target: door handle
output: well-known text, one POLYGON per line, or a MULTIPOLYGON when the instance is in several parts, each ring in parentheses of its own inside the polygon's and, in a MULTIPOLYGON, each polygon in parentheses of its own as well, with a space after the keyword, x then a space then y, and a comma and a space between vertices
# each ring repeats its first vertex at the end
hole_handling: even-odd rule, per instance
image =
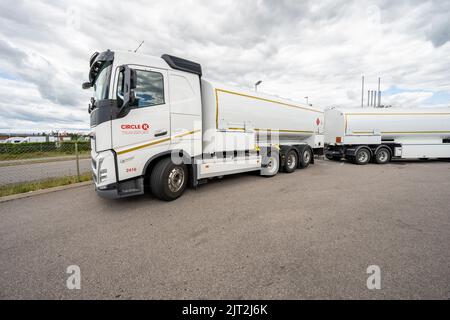
POLYGON ((167 130, 161 130, 157 132, 153 135, 156 137, 164 136, 168 133, 167 130))

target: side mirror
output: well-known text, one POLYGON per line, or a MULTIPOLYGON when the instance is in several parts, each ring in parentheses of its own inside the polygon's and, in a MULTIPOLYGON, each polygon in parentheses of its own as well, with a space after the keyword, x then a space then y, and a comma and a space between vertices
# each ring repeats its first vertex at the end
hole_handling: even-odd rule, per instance
POLYGON ((119 112, 119 114, 122 110, 131 105, 135 102, 135 98, 134 89, 136 88, 137 82, 137 75, 136 70, 134 70, 125 65, 121 67, 120 72, 123 73, 123 92, 122 90, 123 95, 119 95, 119 97, 122 101, 122 105, 119 112))
POLYGON ((90 82, 86 82, 82 84, 82 88, 83 90, 91 88, 92 86, 90 82))

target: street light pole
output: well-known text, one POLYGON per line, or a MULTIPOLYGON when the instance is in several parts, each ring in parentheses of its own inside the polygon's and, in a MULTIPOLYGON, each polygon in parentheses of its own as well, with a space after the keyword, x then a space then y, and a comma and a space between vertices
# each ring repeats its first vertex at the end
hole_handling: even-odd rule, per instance
POLYGON ((257 86, 261 84, 262 82, 262 80, 260 80, 256 82, 254 86, 255 86, 255 93, 257 90, 257 86))

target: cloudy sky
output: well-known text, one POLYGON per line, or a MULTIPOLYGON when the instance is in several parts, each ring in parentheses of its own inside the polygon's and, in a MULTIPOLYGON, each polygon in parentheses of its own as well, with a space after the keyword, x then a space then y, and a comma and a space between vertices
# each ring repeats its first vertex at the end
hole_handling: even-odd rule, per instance
POLYGON ((110 48, 124 50, 134 49, 144 40, 140 52, 157 56, 167 53, 194 60, 202 64, 204 77, 237 86, 250 88, 256 80, 263 80, 260 91, 304 102, 307 95, 311 103, 324 108, 330 106, 353 107, 361 105, 361 76, 366 75, 366 89, 376 90, 378 75, 382 78, 383 103, 401 107, 450 106, 450 0, 420 1, 350 1, 346 0, 322 1, 177 1, 173 0, 155 1, 61 1, 1 0, 0 8, 0 131, 49 130, 56 129, 88 130, 87 105, 91 92, 81 90, 81 83, 87 80, 88 60, 92 53, 110 48))

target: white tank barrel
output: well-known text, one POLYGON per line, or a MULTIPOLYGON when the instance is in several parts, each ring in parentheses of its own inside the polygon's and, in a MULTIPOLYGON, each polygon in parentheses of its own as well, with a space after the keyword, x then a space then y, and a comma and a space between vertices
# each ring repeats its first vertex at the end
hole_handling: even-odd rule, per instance
POLYGON ((326 124, 325 132, 326 136, 326 140, 330 140, 329 133, 334 132, 334 136, 359 135, 381 135, 382 139, 395 139, 409 137, 433 137, 445 139, 450 138, 450 108, 419 108, 414 109, 373 109, 369 110, 353 109, 339 109, 327 110, 325 118, 326 124))
POLYGON ((252 91, 239 89, 217 84, 202 78, 203 132, 210 132, 207 140, 204 135, 204 144, 205 152, 215 152, 222 151, 218 145, 211 142, 211 131, 216 138, 221 140, 221 133, 226 132, 228 138, 232 132, 241 135, 246 132, 251 136, 255 131, 258 136, 269 135, 273 132, 278 136, 280 143, 291 141, 305 141, 313 138, 318 134, 323 134, 323 110, 289 100, 267 95, 252 91))

